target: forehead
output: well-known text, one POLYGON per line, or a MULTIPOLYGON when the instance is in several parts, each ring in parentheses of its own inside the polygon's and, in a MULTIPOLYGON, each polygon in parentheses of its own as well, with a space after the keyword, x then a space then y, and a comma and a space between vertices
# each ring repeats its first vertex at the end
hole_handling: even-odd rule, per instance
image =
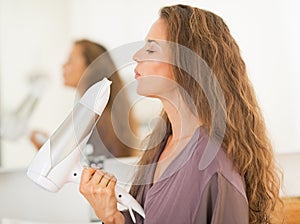
POLYGON ((83 47, 79 44, 74 44, 72 48, 72 52, 79 53, 81 53, 83 51, 83 47))
POLYGON ((147 41, 148 39, 157 40, 167 40, 167 27, 165 21, 163 19, 159 19, 154 22, 154 23, 151 27, 146 37, 147 41))

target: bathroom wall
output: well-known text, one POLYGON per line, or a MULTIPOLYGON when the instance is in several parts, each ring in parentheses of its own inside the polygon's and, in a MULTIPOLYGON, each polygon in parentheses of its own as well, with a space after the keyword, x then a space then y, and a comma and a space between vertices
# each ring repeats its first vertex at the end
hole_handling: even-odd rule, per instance
MULTIPOLYGON (((92 0, 63 0, 45 1, 29 0, 25 1, 15 0, 0 0, 0 39, 1 110, 2 114, 9 113, 21 102, 27 92, 26 77, 35 72, 49 75, 49 84, 29 121, 28 130, 40 129, 50 133, 55 129, 66 116, 73 106, 76 99, 74 90, 63 87, 61 75, 61 65, 65 60, 73 40, 80 38, 88 38, 103 43, 111 50, 128 43, 144 39, 150 26, 157 18, 159 8, 165 5, 177 3, 189 4, 213 11, 223 17, 239 45, 248 68, 250 78, 257 93, 258 98, 265 116, 269 133, 277 153, 285 153, 300 152, 300 105, 299 101, 300 93, 300 81, 298 61, 300 49, 299 15, 296 11, 300 3, 292 0, 241 1, 235 0, 220 1, 216 0, 190 1, 168 1, 158 0, 148 1, 130 0, 126 1, 114 0, 107 2, 92 0)), ((15 141, 2 140, 2 164, 7 167, 23 167, 28 165, 35 152, 27 136, 15 141)), ((143 124, 145 130, 151 122, 151 117, 155 116, 161 107, 157 100, 150 103, 143 103, 136 105, 136 113, 138 118, 143 124)), ((133 63, 121 70, 122 78, 126 81, 133 81, 133 63)))

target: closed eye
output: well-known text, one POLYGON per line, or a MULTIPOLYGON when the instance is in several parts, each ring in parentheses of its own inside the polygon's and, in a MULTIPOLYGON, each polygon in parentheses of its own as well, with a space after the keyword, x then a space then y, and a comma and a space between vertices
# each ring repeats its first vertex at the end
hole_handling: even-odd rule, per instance
POLYGON ((147 53, 150 54, 154 53, 156 51, 150 50, 146 50, 147 53))

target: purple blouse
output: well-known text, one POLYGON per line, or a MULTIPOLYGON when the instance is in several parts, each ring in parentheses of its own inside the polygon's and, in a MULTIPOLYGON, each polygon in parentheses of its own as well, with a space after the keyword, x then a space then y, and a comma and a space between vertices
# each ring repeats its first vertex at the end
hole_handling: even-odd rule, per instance
MULTIPOLYGON (((248 203, 245 191, 244 180, 233 168, 232 161, 228 159, 223 149, 220 149, 211 163, 203 170, 199 170, 199 163, 202 155, 205 150, 217 150, 210 148, 206 148, 209 137, 206 132, 206 128, 200 127, 195 132, 192 138, 180 153, 169 165, 155 184, 142 185, 136 198, 141 204, 145 212, 145 220, 136 213, 135 214, 138 223, 152 224, 205 224, 209 223, 218 224, 222 223, 229 224, 244 224, 249 222, 248 211, 248 203)), ((123 212, 126 220, 126 224, 133 223, 127 210, 123 212)), ((148 176, 152 181, 155 170, 155 164, 149 169, 148 176)), ((165 145, 163 144, 159 153, 156 157, 157 162, 162 151, 165 145)))

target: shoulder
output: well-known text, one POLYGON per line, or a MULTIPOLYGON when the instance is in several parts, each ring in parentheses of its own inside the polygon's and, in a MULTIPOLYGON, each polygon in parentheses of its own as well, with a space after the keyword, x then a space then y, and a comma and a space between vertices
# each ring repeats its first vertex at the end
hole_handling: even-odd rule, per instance
POLYGON ((226 154, 225 150, 218 144, 209 138, 209 137, 205 130, 203 130, 202 133, 200 131, 198 140, 196 141, 194 151, 191 159, 193 166, 197 166, 198 171, 200 176, 204 175, 207 183, 213 176, 217 174, 222 176, 233 187, 247 200, 246 191, 244 182, 244 178, 240 175, 234 167, 232 161, 226 154))
POLYGON ((219 171, 225 179, 229 182, 247 199, 246 194, 245 183, 244 179, 237 171, 234 167, 233 164, 232 160, 229 158, 228 157, 223 149, 221 149, 216 158, 216 160, 218 163, 219 171))

